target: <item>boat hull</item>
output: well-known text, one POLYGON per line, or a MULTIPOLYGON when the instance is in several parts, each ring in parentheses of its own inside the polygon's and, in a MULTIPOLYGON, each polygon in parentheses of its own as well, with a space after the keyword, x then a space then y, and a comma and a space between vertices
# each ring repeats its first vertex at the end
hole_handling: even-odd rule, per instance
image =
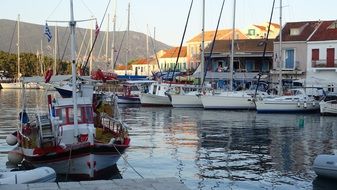
POLYGON ((337 100, 334 100, 325 102, 324 101, 320 102, 320 111, 321 115, 337 115, 337 100))
POLYGON ((35 183, 54 182, 56 179, 56 174, 54 170, 52 168, 48 167, 39 167, 41 168, 37 168, 30 170, 18 171, 10 172, 6 172, 0 173, 0 185, 3 184, 24 184, 35 183))
POLYGON ((269 101, 271 102, 265 101, 257 101, 256 104, 256 109, 258 113, 314 113, 319 112, 319 108, 320 108, 319 104, 316 102, 311 102, 303 103, 305 102, 300 103, 294 102, 279 102, 269 101))
POLYGON ((140 104, 141 102, 140 103, 140 98, 137 96, 118 96, 118 101, 117 99, 118 104, 140 104))
POLYGON ((70 148, 66 151, 55 153, 55 152, 38 156, 34 155, 34 156, 25 155, 25 160, 29 163, 36 167, 46 166, 54 169, 58 175, 63 175, 67 176, 72 179, 80 180, 93 179, 100 179, 104 177, 106 171, 111 170, 117 162, 128 146, 124 145, 114 147, 111 143, 110 145, 85 146, 79 147, 74 147, 70 152, 70 148), (117 147, 118 151, 115 151, 117 147))
POLYGON ((337 179, 337 155, 318 155, 315 159, 313 165, 313 169, 318 176, 324 177, 333 178, 337 179))
POLYGON ((215 95, 204 95, 206 96, 201 96, 201 100, 204 108, 207 109, 229 109, 248 110, 255 110, 255 105, 251 97, 230 96, 215 95))
MULTIPOLYGON (((22 83, 20 82, 16 82, 18 83, 1 83, 2 90, 3 89, 22 89, 22 83)), ((34 83, 26 83, 25 86, 26 89, 38 89, 40 88, 38 84, 34 83)))
POLYGON ((140 101, 143 106, 172 106, 172 105, 168 96, 162 96, 156 95, 145 93, 141 93, 140 97, 140 101))
POLYGON ((171 97, 171 103, 173 107, 180 108, 203 108, 203 105, 201 101, 201 98, 196 95, 186 95, 172 94, 171 97))

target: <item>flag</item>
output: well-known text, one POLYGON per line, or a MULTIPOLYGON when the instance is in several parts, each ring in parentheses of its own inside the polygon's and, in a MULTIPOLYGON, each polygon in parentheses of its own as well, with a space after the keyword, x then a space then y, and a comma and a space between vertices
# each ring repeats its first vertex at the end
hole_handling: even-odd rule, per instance
POLYGON ((50 42, 52 37, 52 35, 49 28, 47 23, 46 22, 45 27, 44 34, 46 35, 48 42, 50 42))
POLYGON ((95 31, 95 36, 97 37, 100 31, 100 29, 96 20, 95 31))

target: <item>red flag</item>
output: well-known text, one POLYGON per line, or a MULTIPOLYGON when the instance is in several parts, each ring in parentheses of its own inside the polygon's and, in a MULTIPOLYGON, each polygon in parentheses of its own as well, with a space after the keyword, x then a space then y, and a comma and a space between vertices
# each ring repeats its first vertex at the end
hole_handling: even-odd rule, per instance
POLYGON ((96 20, 95 31, 95 36, 97 37, 100 31, 100 29, 96 20))

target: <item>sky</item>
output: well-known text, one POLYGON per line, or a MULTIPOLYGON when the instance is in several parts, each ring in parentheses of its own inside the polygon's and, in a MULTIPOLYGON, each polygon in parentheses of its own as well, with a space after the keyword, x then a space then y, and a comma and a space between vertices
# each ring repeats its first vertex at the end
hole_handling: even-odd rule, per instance
MULTIPOLYGON (((179 46, 181 42, 188 13, 189 8, 192 0, 73 0, 75 20, 83 20, 93 18, 97 18, 98 24, 102 26, 101 30, 105 31, 108 29, 107 15, 103 21, 104 13, 106 9, 111 18, 116 13, 116 31, 125 31, 127 27, 128 4, 130 1, 130 30, 140 32, 151 35, 153 38, 155 32, 155 39, 172 46, 179 46)), ((20 14, 20 21, 43 25, 45 24, 46 20, 61 20, 65 21, 69 20, 69 0, 1 0, 0 15, 0 19, 4 19, 17 20, 18 14, 20 14)), ((337 0, 283 0, 282 17, 282 23, 299 21, 314 20, 337 20, 337 15, 336 9, 337 5, 337 0)), ((236 28, 244 29, 253 24, 257 24, 269 22, 273 0, 236 0, 236 13, 235 22, 236 28)), ((202 0, 194 0, 185 36, 184 42, 201 33, 202 27, 202 0)), ((215 30, 223 0, 206 0, 205 15, 205 30, 215 30)), ((225 4, 220 23, 220 29, 228 28, 232 28, 233 22, 233 4, 234 0, 225 0, 225 4)), ((272 22, 279 23, 280 17, 280 0, 276 0, 272 22)), ((87 28, 94 27, 94 22, 80 22, 77 27, 87 28)), ((110 25, 109 30, 112 31, 112 19, 110 19, 110 25)))

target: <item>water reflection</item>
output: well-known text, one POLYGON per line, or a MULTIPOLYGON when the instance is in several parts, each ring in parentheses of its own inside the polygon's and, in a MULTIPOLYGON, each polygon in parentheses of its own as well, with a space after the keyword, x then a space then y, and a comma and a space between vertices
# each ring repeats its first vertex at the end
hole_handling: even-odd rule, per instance
MULTIPOLYGON (((311 169, 312 162, 316 155, 322 153, 331 153, 332 148, 336 147, 336 136, 335 132, 337 120, 332 117, 322 117, 318 115, 284 115, 257 114, 253 112, 231 111, 207 111, 196 109, 154 108, 134 107, 123 109, 127 123, 132 127, 131 133, 134 147, 127 153, 129 158, 134 156, 139 158, 131 158, 134 165, 147 177, 160 176, 176 176, 193 189, 253 188, 300 189, 306 189, 312 187, 312 181, 316 176, 311 169), (152 153, 146 156, 147 151, 152 153), (166 173, 161 172, 166 169, 166 173)), ((126 177, 131 172, 125 169, 126 177)))
MULTIPOLYGON (((316 114, 305 115, 285 114, 278 115, 268 114, 257 114, 251 111, 217 111, 197 109, 155 108, 134 106, 135 107, 121 107, 123 119, 130 126, 131 146, 124 155, 125 159, 143 176, 148 178, 155 177, 177 177, 191 189, 319 189, 324 189, 336 186, 330 181, 317 179, 315 174, 311 169, 312 163, 317 154, 330 153, 337 147, 337 117, 323 117, 316 114)), ((4 139, 8 132, 15 129, 15 121, 20 107, 16 105, 21 101, 17 93, 0 91, 0 99, 2 115, 0 115, 0 151, 11 149, 5 144, 4 139)), ((122 158, 117 164, 121 175, 125 178, 140 178, 122 158)), ((27 99, 33 105, 39 102, 40 93, 32 92, 27 99)), ((7 156, 0 153, 0 170, 4 170, 6 166, 2 165, 7 156)))

